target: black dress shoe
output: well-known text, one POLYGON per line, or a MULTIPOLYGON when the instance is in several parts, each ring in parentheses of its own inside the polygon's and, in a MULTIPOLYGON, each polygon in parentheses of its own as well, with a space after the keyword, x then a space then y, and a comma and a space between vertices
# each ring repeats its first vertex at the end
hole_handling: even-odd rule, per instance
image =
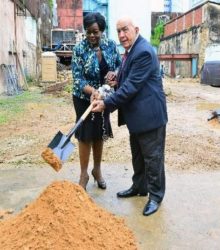
POLYGON ((145 196, 148 194, 146 193, 139 193, 138 190, 132 187, 127 190, 123 191, 117 193, 117 196, 121 198, 126 198, 136 196, 136 195, 145 196))
POLYGON ((146 216, 148 216, 156 212, 158 209, 160 205, 161 204, 153 200, 149 200, 145 206, 143 211, 143 215, 146 216))

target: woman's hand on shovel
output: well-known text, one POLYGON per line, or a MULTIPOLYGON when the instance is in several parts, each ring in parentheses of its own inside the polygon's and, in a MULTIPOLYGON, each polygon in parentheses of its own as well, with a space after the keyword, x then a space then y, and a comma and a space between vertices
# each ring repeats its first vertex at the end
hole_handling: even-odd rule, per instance
POLYGON ((94 89, 92 92, 91 97, 90 95, 90 100, 91 104, 94 100, 98 100, 102 99, 102 97, 99 92, 99 91, 94 89))

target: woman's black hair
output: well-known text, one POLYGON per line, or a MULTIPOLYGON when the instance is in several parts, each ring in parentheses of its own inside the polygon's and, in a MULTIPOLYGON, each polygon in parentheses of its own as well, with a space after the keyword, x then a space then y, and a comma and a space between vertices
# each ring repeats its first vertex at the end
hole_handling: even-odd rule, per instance
POLYGON ((87 28, 89 27, 95 23, 97 23, 101 32, 103 32, 105 30, 106 26, 106 22, 104 16, 103 16, 98 12, 93 12, 89 13, 84 17, 83 24, 85 30, 89 29, 87 28))

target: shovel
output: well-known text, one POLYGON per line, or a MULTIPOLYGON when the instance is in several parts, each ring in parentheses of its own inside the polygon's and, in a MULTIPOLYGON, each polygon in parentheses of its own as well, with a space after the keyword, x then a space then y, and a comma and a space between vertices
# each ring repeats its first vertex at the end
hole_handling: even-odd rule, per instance
POLYGON ((90 105, 83 114, 72 129, 71 129, 67 135, 65 135, 60 131, 58 132, 49 144, 47 148, 43 151, 41 155, 44 160, 49 164, 58 172, 62 167, 62 162, 67 160, 72 153, 75 147, 75 146, 70 140, 73 135, 75 132, 81 125, 91 111, 92 109, 92 104, 90 104, 90 105))

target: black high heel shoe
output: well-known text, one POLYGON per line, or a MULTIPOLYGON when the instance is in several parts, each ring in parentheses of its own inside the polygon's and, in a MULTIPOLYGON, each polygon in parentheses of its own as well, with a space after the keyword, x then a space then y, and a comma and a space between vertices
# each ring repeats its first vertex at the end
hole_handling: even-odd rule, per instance
POLYGON ((94 173, 93 169, 91 173, 94 179, 94 182, 97 182, 98 188, 102 189, 106 189, 107 187, 106 183, 104 179, 100 180, 98 180, 94 173))

